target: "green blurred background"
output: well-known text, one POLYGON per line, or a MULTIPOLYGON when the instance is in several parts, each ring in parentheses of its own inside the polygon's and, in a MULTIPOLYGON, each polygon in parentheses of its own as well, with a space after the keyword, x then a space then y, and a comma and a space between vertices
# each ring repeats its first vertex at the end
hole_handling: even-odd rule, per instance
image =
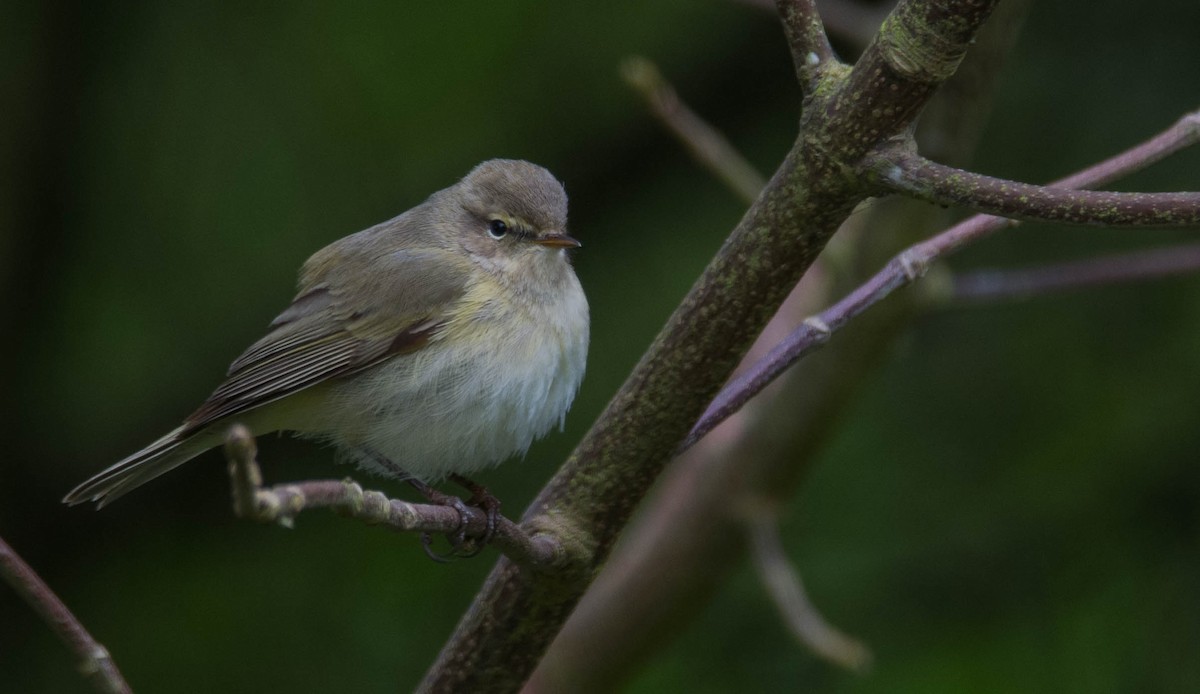
MULTIPOLYGON (((513 513, 524 506, 595 417, 743 210, 738 201, 671 142, 617 77, 618 61, 635 52, 656 60, 686 98, 769 173, 794 139, 798 97, 780 27, 771 15, 730 0, 651 3, 4 3, 0 14, 0 264, 6 332, 0 534, 42 574, 113 654, 137 692, 402 692, 418 681, 490 567, 494 554, 445 566, 426 561, 415 541, 318 513, 302 517, 291 532, 232 519, 222 459, 211 453, 100 513, 57 503, 71 486, 174 426, 215 386, 229 363, 289 300, 297 267, 321 245, 408 209, 488 157, 521 157, 546 165, 564 181, 571 198, 572 232, 585 242, 576 264, 593 310, 592 357, 568 426, 517 461, 481 476, 513 513)), ((1200 277, 933 314, 909 331, 851 407, 788 517, 784 536, 815 601, 833 621, 875 647, 877 667, 865 678, 833 670, 794 646, 750 572, 741 568, 719 598, 631 684, 631 691, 1196 691, 1200 675, 1200 277)), ((1036 2, 1002 79, 976 168, 1038 182, 1073 170, 1156 132, 1200 104, 1200 7, 1190 2, 1036 2)), ((0 692, 89 692, 62 648, 8 588, 0 588, 0 692)), ((1017 264, 1185 240, 1187 233, 1073 230, 1031 225, 985 242, 953 261, 956 268, 1017 264)), ((282 437, 261 442, 268 481, 342 475, 326 450, 282 437)), ((1200 189, 1200 154, 1191 151, 1121 184, 1132 191, 1200 189)))

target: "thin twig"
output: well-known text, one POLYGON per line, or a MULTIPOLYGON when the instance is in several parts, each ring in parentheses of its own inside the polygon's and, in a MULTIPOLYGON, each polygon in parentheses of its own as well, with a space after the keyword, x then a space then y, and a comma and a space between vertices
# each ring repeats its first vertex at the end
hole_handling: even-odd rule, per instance
POLYGON ((952 299, 959 301, 982 302, 1027 298, 1041 295, 1129 282, 1163 278, 1200 271, 1200 242, 1110 255, 1012 270, 978 270, 953 278, 952 299))
POLYGON ((799 575, 789 561, 779 536, 777 521, 773 514, 760 513, 746 520, 746 529, 750 540, 751 556, 758 574, 789 629, 799 642, 820 657, 842 667, 859 672, 869 669, 872 659, 871 652, 863 643, 845 634, 826 621, 807 595, 799 575))
MULTIPOLYGON (((262 476, 256 460, 257 451, 252 435, 244 426, 234 425, 228 433, 225 448, 233 489, 235 513, 240 517, 263 523, 274 523, 291 528, 296 515, 307 509, 328 508, 341 515, 399 532, 446 534, 464 530, 467 538, 478 539, 486 533, 487 514, 480 509, 467 507, 463 516, 454 507, 428 504, 414 504, 390 498, 378 491, 365 490, 353 480, 317 480, 283 484, 267 488, 262 487, 262 476)), ((527 533, 509 519, 499 516, 492 543, 508 557, 522 566, 544 569, 558 568, 565 560, 565 549, 552 533, 527 533)))
POLYGON ((754 201, 767 181, 730 143, 722 134, 702 119, 678 98, 676 91, 663 77, 655 64, 643 57, 632 57, 622 62, 621 73, 625 81, 645 99, 653 114, 682 142, 693 157, 729 186, 746 204, 754 201))
POLYGON ((4 540, 0 537, 0 574, 26 601, 76 657, 79 671, 95 685, 98 690, 110 694, 129 694, 131 690, 106 649, 96 641, 61 600, 36 573, 4 540))
MULTIPOLYGON (((897 255, 879 272, 831 307, 807 320, 763 358, 732 381, 719 393, 679 447, 677 453, 686 450, 745 403, 796 361, 825 344, 834 332, 900 287, 906 286, 924 274, 931 263, 952 253, 963 246, 1004 228, 1019 224, 1015 220, 987 215, 976 215, 930 239, 909 248, 897 255)), ((1085 170, 1050 184, 1062 188, 1101 185, 1138 170, 1200 140, 1200 110, 1186 115, 1170 128, 1143 143, 1085 170)))

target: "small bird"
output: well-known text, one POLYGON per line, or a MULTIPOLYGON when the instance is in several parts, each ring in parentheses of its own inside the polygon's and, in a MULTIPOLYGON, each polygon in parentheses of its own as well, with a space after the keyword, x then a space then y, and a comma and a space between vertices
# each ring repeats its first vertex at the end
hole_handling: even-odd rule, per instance
POLYGON ((63 499, 68 505, 95 500, 99 508, 221 443, 232 423, 241 422, 255 435, 284 430, 335 444, 341 457, 373 472, 427 484, 452 476, 479 494, 481 489, 462 476, 526 451, 532 442, 562 422, 584 374, 589 335, 589 307, 567 253, 581 244, 566 232, 567 198, 562 185, 545 168, 520 160, 496 160, 481 163, 459 182, 395 218, 339 240, 317 252, 302 266, 295 300, 270 324, 268 333, 231 364, 225 381, 178 428, 79 485, 63 499))

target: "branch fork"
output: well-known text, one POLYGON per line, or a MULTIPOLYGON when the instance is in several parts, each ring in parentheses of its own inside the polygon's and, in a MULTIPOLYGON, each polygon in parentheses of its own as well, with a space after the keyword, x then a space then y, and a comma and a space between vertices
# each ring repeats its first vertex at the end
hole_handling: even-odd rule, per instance
MULTIPOLYGON (((501 560, 419 686, 418 691, 514 691, 522 685, 581 598, 638 504, 674 455, 740 406, 736 392, 749 393, 778 374, 764 371, 734 381, 721 397, 729 407, 713 402, 742 355, 841 224, 865 197, 892 190, 873 168, 897 141, 911 141, 912 126, 944 79, 952 74, 999 0, 900 0, 880 32, 851 69, 833 57, 813 0, 777 0, 804 101, 796 143, 585 437, 527 510, 526 518, 564 516, 595 539, 582 580, 564 579, 553 592, 501 560)), ((844 311, 818 315, 823 327, 809 321, 788 363, 816 347, 854 315, 919 274, 921 263, 908 263, 898 276, 872 280, 852 294, 844 311)), ((1126 216, 1146 226, 1168 223, 1157 204, 1153 213, 1132 212, 1126 216)), ((1154 202, 1177 206, 1181 201, 1167 196, 1154 202)), ((945 205, 949 194, 936 191, 935 201, 945 205)))

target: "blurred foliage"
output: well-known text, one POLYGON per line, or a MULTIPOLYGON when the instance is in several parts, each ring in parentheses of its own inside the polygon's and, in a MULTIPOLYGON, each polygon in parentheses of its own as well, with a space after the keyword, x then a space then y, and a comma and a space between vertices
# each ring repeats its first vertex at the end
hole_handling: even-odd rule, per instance
MULTIPOLYGON (((221 457, 211 453, 101 513, 56 503, 73 484, 170 428, 215 385, 227 365, 289 299, 296 267, 322 244, 401 212, 491 156, 525 157, 555 170, 572 196, 572 231, 585 242, 576 265, 593 307, 593 346, 587 379, 564 432, 483 478, 514 513, 528 501, 594 418, 742 211, 735 198, 689 161, 616 77, 619 60, 633 52, 655 59, 684 96, 769 172, 791 145, 798 99, 780 30, 772 16, 733 1, 651 3, 53 3, 0 5, 0 270, 10 358, 3 360, 5 452, 0 470, 0 533, 39 570, 113 654, 136 691, 396 691, 419 679, 489 568, 489 556, 444 566, 426 561, 415 541, 323 515, 304 516, 292 532, 232 520, 221 457)), ((933 315, 912 330, 849 412, 798 502, 784 535, 815 600, 833 621, 873 644, 878 667, 864 678, 835 671, 794 647, 752 576, 745 569, 633 685, 633 691, 1192 691, 1200 678, 1200 366, 1200 278, 1183 279, 933 315)), ((983 172, 1037 182, 1069 172, 1157 131, 1197 105, 1200 7, 1158 0, 1139 3, 1061 1, 1037 3, 1008 66, 977 162, 983 172)), ((0 692, 88 692, 62 648, 9 591, 0 589, 0 692)), ((988 241, 956 258, 954 267, 1009 265, 1173 241, 1186 233, 1069 230, 1031 225, 988 241)), ((270 480, 337 475, 325 450, 286 438, 262 442, 270 480)), ((1200 189, 1200 154, 1191 151, 1121 184, 1125 189, 1200 189)))

